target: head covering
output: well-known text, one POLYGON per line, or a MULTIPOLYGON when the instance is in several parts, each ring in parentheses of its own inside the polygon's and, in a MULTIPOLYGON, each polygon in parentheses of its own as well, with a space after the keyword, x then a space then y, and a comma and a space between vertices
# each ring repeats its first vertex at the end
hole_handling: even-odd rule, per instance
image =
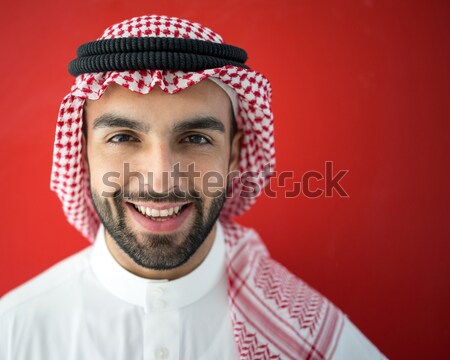
POLYGON ((228 218, 242 214, 250 208, 270 178, 268 168, 273 169, 275 163, 273 131, 273 116, 271 110, 271 89, 269 81, 261 74, 248 68, 239 48, 227 47, 220 36, 202 25, 178 18, 152 15, 133 18, 108 27, 94 45, 86 44, 78 49, 78 58, 71 63, 69 70, 77 76, 71 90, 62 101, 57 122, 51 179, 51 189, 57 193, 68 221, 85 236, 93 242, 100 222, 90 197, 89 176, 83 153, 82 131, 83 105, 86 99, 95 100, 101 97, 109 84, 115 83, 137 93, 148 94, 156 85, 169 94, 173 94, 209 78, 217 79, 234 91, 238 97, 236 122, 238 128, 243 130, 238 177, 233 178, 227 199, 221 213, 221 218, 228 218), (190 55, 183 52, 186 40, 198 55, 190 55), (178 64, 173 71, 172 64, 178 64))

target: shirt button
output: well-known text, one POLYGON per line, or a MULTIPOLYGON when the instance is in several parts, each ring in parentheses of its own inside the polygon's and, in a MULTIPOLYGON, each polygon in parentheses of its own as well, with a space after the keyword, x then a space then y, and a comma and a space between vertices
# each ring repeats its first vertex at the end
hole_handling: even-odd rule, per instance
POLYGON ((166 306, 166 302, 165 301, 160 299, 157 299, 152 302, 153 307, 157 309, 161 309, 165 307, 166 306))
POLYGON ((163 347, 161 347, 155 351, 155 355, 156 359, 167 359, 169 355, 169 352, 167 348, 163 347))
POLYGON ((151 289, 151 293, 153 296, 160 297, 164 294, 164 290, 162 288, 159 287, 151 289))

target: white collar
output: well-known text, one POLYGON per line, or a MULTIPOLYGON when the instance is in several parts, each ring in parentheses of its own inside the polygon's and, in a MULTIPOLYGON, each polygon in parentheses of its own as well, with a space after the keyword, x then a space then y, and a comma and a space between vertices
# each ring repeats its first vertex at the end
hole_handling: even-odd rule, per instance
POLYGON ((193 303, 205 296, 219 281, 221 277, 225 272, 225 246, 222 225, 217 221, 216 232, 212 247, 206 257, 200 265, 190 273, 178 279, 170 281, 166 280, 154 280, 143 278, 133 274, 125 269, 114 259, 106 245, 104 227, 100 226, 95 241, 91 258, 91 265, 95 274, 103 285, 112 293, 119 298, 134 305, 142 306, 145 311, 164 311, 175 310, 193 303))

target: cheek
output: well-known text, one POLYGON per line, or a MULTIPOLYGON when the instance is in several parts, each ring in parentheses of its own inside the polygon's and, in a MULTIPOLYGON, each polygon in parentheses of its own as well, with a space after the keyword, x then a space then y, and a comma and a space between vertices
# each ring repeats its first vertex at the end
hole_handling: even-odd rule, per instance
POLYGON ((89 172, 91 187, 100 193, 102 191, 112 191, 117 190, 117 187, 122 185, 123 175, 123 169, 124 165, 122 160, 116 157, 106 156, 102 156, 102 154, 97 153, 93 155, 94 152, 88 152, 89 172))
POLYGON ((195 185, 196 189, 200 192, 207 198, 214 198, 217 194, 218 191, 222 191, 226 188, 227 184, 228 167, 228 163, 225 161, 218 163, 216 158, 216 162, 214 164, 210 163, 205 166, 196 166, 199 176, 196 177, 195 181, 195 185))

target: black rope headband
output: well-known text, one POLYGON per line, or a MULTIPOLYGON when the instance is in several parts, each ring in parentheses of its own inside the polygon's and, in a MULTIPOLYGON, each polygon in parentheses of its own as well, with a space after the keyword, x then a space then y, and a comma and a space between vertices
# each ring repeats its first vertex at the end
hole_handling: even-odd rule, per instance
POLYGON ((234 46, 192 39, 152 37, 134 37, 130 38, 119 38, 93 41, 80 46, 77 51, 77 58, 69 63, 69 71, 71 75, 76 76, 86 73, 110 71, 139 70, 152 70, 156 69, 165 70, 197 71, 231 65, 244 68, 249 68, 245 64, 247 57, 245 50, 234 46))

